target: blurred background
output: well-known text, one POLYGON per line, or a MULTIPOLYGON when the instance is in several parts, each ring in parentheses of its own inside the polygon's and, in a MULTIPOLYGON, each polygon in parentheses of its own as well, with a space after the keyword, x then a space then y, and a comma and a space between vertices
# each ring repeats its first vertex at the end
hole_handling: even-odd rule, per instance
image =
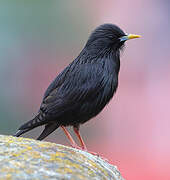
MULTIPOLYGON (((170 2, 167 0, 135 0, 123 1, 113 0, 99 1, 95 0, 91 1, 75 0, 71 1, 61 0, 36 0, 23 1, 15 0, 11 1, 3 0, 0 3, 0 124, 0 134, 13 134, 20 125, 26 121, 31 119, 38 109, 44 92, 49 84, 61 70, 69 64, 79 53, 85 44, 90 33, 96 26, 105 23, 114 23, 118 25, 126 32, 140 34, 142 38, 126 42, 126 48, 121 58, 121 66, 118 91, 107 107, 98 116, 81 127, 81 131, 89 150, 94 151, 102 155, 119 168, 124 178, 128 180, 136 180, 151 179, 158 180, 162 179, 166 180, 170 179, 170 111, 170 59, 169 43, 170 25, 169 21, 170 17, 170 2)), ((68 145, 68 142, 63 132, 59 129, 51 135, 45 140, 68 145)), ((42 128, 38 128, 23 136, 34 138, 38 136, 42 128)))

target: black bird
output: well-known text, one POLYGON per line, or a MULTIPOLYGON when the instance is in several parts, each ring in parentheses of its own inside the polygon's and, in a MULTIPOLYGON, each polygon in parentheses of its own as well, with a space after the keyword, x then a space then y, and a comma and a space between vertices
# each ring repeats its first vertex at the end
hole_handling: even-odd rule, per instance
POLYGON ((74 131, 80 141, 81 149, 86 150, 86 147, 80 135, 79 130, 80 125, 86 122, 100 113, 113 96, 118 86, 118 77, 120 66, 120 52, 123 47, 126 40, 140 37, 139 35, 127 34, 122 31, 119 27, 113 24, 103 24, 95 29, 90 36, 85 46, 76 59, 65 68, 54 80, 47 89, 44 95, 39 111, 35 117, 21 126, 14 136, 19 136, 41 125, 45 125, 45 128, 37 140, 42 140, 58 128, 61 126, 73 147, 78 147, 65 127, 68 126, 73 126, 74 131))

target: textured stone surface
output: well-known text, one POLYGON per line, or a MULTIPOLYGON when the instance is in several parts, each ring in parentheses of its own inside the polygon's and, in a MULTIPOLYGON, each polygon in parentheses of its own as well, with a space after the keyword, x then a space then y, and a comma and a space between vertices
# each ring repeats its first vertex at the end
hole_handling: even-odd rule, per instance
POLYGON ((114 180, 123 180, 119 172, 116 167, 106 162, 100 158, 92 155, 86 152, 82 151, 69 147, 52 143, 46 142, 37 141, 32 139, 22 138, 18 138, 10 136, 6 136, 0 135, 0 180, 13 180, 40 179, 44 179, 81 180, 114 180))

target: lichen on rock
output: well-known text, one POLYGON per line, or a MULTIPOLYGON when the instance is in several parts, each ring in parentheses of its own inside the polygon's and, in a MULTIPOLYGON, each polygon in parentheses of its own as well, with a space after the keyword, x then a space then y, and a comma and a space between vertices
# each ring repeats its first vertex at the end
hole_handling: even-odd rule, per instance
POLYGON ((36 180, 43 179, 76 180, 123 180, 119 172, 116 167, 110 164, 99 157, 93 155, 87 152, 76 149, 62 145, 25 138, 20 137, 18 138, 10 136, 6 136, 0 135, 0 180, 17 180, 38 179, 36 180))

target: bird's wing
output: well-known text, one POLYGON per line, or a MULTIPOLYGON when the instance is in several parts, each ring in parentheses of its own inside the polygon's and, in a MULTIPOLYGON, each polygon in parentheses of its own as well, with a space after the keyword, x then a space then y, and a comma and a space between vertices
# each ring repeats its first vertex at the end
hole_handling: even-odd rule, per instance
POLYGON ((102 63, 95 64, 87 63, 85 64, 76 64, 73 69, 72 67, 71 69, 63 79, 61 77, 60 82, 63 82, 58 85, 58 86, 54 84, 55 85, 51 85, 50 92, 45 95, 42 103, 40 108, 44 113, 49 114, 59 114, 68 112, 66 111, 70 111, 73 109, 80 103, 86 100, 94 98, 96 95, 106 83, 104 78, 105 74, 103 74, 103 68, 102 63))
POLYGON ((70 65, 66 67, 54 80, 49 86, 44 94, 44 95, 43 99, 47 98, 52 92, 53 91, 60 86, 63 82, 67 73, 68 73, 70 65))

